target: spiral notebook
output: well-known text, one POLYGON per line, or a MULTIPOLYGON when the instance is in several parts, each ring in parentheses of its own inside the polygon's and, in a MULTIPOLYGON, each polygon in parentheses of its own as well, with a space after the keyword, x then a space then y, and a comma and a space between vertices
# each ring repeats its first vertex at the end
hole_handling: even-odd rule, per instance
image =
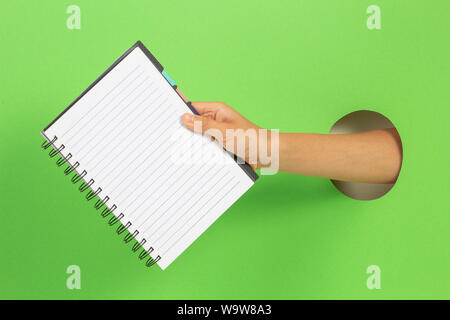
POLYGON ((196 111, 161 65, 139 40, 135 45, 130 48, 42 131, 45 141, 42 146, 45 150, 51 146, 49 154, 52 158, 58 155, 57 167, 67 164, 64 173, 72 176, 71 180, 85 196, 123 239, 127 243, 133 241, 132 250, 150 266, 156 263, 164 270, 221 215, 250 188, 258 177, 248 164, 242 164, 207 137, 193 133, 183 127, 180 120, 183 113, 196 111))

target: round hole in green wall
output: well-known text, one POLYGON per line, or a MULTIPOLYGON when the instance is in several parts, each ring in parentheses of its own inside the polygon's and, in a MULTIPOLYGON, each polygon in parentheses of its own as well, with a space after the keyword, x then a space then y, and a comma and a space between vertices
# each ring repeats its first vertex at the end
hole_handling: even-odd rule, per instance
MULTIPOLYGON (((391 128, 395 128, 392 122, 386 117, 378 112, 366 110, 359 110, 346 115, 337 121, 332 127, 329 132, 331 134, 346 134, 357 133, 372 130, 391 128)), ((373 200, 381 197, 391 190, 395 183, 391 184, 376 184, 368 183, 350 182, 335 180, 330 180, 333 184, 340 192, 349 197, 358 200, 373 200)))

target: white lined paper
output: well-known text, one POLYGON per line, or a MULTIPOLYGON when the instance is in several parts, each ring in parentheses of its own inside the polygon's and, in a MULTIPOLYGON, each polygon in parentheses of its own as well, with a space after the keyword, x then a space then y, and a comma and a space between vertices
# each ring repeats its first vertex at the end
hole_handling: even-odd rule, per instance
POLYGON ((49 139, 58 136, 56 147, 65 144, 62 155, 73 154, 69 164, 79 162, 78 172, 86 171, 85 181, 95 180, 90 189, 102 188, 99 198, 110 197, 105 206, 110 208, 114 205, 118 208, 112 213, 117 216, 123 212, 122 224, 130 223, 129 232, 139 231, 135 238, 139 242, 145 238, 144 250, 154 249, 150 254, 153 258, 162 257, 157 263, 163 270, 177 257, 254 183, 249 176, 218 146, 204 137, 192 133, 181 125, 180 116, 190 110, 138 46, 119 63, 44 132, 49 139), (195 150, 200 146, 209 153, 224 160, 220 163, 204 163, 198 162, 174 163, 171 157, 171 149, 188 144, 195 150), (175 143, 172 138, 176 132, 179 137, 175 143))

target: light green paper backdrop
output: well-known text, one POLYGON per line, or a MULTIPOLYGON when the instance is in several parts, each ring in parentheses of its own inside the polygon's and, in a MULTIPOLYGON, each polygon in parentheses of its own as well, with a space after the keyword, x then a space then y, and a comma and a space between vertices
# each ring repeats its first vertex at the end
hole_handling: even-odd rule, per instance
POLYGON ((0 5, 0 135, 1 139, 0 160, 0 298, 135 298, 139 299, 200 298, 259 298, 263 299, 336 298, 450 298, 449 215, 448 203, 449 157, 449 2, 444 0, 426 1, 347 0, 343 1, 47 1, 2 1, 0 5), (84 197, 41 148, 40 131, 136 40, 143 41, 191 100, 223 100, 261 126, 288 132, 311 132, 326 133, 337 119, 354 110, 369 109, 385 114, 397 127, 403 140, 404 162, 398 182, 388 194, 380 199, 367 202, 352 200, 339 193, 328 180, 283 174, 264 176, 181 256, 164 272, 156 266, 148 270, 131 250, 84 197), (381 7, 382 30, 369 31, 366 26, 366 7, 375 3, 381 7), (73 263, 81 267, 82 290, 67 290, 65 269, 73 263), (65 9, 72 3, 81 7, 81 30, 67 30, 65 9), (373 264, 381 267, 381 290, 368 290, 366 268, 373 264))

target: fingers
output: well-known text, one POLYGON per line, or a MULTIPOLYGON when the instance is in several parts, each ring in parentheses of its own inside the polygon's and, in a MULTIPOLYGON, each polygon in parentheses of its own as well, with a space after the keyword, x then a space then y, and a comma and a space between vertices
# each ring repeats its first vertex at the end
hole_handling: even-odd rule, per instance
POLYGON ((202 115, 208 113, 214 113, 223 108, 227 105, 226 104, 222 102, 215 102, 199 101, 195 101, 197 102, 192 102, 192 104, 197 111, 202 115))
POLYGON ((205 133, 216 138, 223 137, 224 132, 225 134, 226 127, 224 123, 214 120, 208 117, 201 116, 195 115, 189 113, 185 113, 182 117, 182 122, 186 127, 195 132, 201 133, 205 133))

